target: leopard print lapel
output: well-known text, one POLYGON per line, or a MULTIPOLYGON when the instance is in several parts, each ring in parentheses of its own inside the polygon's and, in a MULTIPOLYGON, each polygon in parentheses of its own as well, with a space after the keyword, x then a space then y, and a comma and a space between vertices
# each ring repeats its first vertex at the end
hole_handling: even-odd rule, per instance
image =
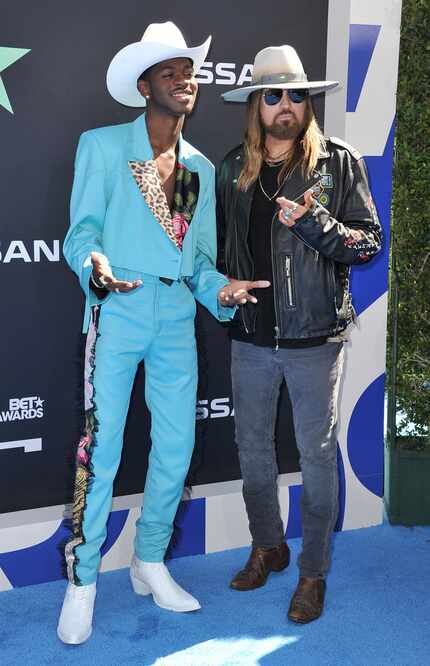
POLYGON ((199 177, 197 172, 190 171, 179 161, 177 165, 175 188, 172 213, 170 212, 155 160, 143 161, 129 161, 128 163, 139 189, 151 211, 167 235, 180 251, 182 250, 183 242, 196 208, 199 194, 199 177))
POLYGON ((144 197, 147 204, 156 219, 171 241, 180 249, 176 236, 172 218, 164 191, 162 185, 157 166, 155 160, 149 160, 144 162, 138 161, 128 161, 129 167, 141 193, 144 197))

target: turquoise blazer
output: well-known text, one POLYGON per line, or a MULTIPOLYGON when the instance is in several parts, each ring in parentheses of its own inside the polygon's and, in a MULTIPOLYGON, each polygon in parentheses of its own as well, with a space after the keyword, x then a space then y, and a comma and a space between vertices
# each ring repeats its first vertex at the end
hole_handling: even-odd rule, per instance
POLYGON ((105 301, 110 295, 100 301, 90 288, 89 281, 92 268, 90 253, 94 251, 104 253, 114 270, 118 268, 174 279, 184 278, 196 299, 221 321, 232 319, 236 308, 220 307, 217 297, 219 291, 228 281, 216 268, 215 172, 212 163, 180 136, 178 160, 190 171, 198 173, 199 193, 193 217, 184 239, 182 252, 170 239, 148 206, 134 178, 128 162, 153 160, 153 153, 148 136, 144 113, 133 122, 90 130, 81 135, 76 156, 74 180, 71 199, 71 224, 64 242, 63 251, 68 264, 77 275, 86 297, 83 331, 87 331, 91 306, 105 301))

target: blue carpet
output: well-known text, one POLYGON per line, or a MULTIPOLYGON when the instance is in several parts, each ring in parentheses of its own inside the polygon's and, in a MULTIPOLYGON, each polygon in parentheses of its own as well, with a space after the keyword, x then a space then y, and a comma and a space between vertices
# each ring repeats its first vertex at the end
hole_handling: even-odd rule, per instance
POLYGON ((282 665, 402 666, 430 664, 430 528, 402 528, 385 524, 378 527, 340 533, 335 536, 333 569, 329 578, 325 613, 318 621, 306 626, 298 626, 287 622, 285 612, 298 575, 294 563, 300 548, 300 539, 291 540, 293 563, 288 571, 270 576, 266 586, 252 592, 240 593, 230 590, 227 584, 230 578, 246 560, 248 549, 242 549, 174 560, 168 565, 176 579, 199 598, 203 607, 201 611, 185 615, 168 612, 155 606, 150 597, 140 598, 132 593, 126 570, 102 574, 99 580, 93 637, 83 646, 65 646, 55 637, 57 618, 66 582, 62 581, 12 590, 0 594, 0 665, 7 666, 50 664, 119 666, 126 664, 168 666, 262 666, 282 665))

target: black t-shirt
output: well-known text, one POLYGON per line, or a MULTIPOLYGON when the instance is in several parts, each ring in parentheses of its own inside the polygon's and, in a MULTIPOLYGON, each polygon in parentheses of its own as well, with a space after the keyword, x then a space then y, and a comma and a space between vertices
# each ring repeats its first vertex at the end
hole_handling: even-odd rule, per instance
MULTIPOLYGON (((276 323, 274 302, 272 256, 271 247, 271 232, 272 218, 280 208, 276 202, 279 188, 278 177, 281 165, 271 166, 264 164, 260 174, 261 186, 258 180, 255 188, 250 215, 250 223, 248 237, 248 244, 254 265, 254 280, 267 280, 271 283, 270 287, 257 290, 255 295, 258 300, 256 311, 255 329, 254 333, 248 334, 240 327, 232 327, 231 335, 233 339, 252 343, 259 346, 270 347, 275 347, 275 329, 276 323)), ((278 339, 279 347, 288 348, 296 348, 317 346, 326 343, 326 336, 317 338, 297 339, 278 339)), ((290 313, 293 318, 294 313, 290 313)))

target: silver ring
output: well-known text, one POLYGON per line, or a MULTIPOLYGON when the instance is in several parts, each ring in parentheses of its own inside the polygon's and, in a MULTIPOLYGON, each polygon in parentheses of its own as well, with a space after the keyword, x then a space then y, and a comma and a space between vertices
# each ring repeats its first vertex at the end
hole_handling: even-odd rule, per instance
POLYGON ((292 208, 290 209, 291 211, 291 213, 293 213, 298 209, 299 205, 298 203, 294 203, 292 208))
POLYGON ((120 293, 120 292, 119 288, 116 288, 114 289, 115 293, 120 293))
POLYGON ((106 281, 103 276, 102 276, 98 278, 99 283, 103 285, 104 286, 106 286, 106 281))
POLYGON ((284 210, 283 211, 283 215, 286 220, 287 220, 291 217, 292 211, 293 213, 292 209, 288 208, 284 210))

